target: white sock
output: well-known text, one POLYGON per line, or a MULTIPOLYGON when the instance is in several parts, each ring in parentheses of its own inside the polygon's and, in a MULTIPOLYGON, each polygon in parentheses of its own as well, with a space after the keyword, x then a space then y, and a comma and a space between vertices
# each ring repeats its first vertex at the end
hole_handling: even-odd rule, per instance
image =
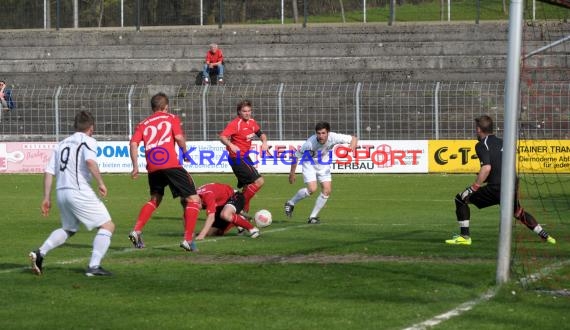
POLYGON ((459 226, 460 228, 463 227, 469 227, 470 225, 470 220, 465 220, 461 221, 458 221, 459 226))
POLYGON ((318 197, 315 202, 315 205, 311 213, 310 218, 317 217, 320 211, 325 205, 329 197, 330 196, 326 196, 321 193, 318 197))
POLYGON ((311 195, 306 187, 298 190, 298 192, 294 195, 292 199, 288 201, 288 203, 294 205, 301 200, 310 196, 311 195))
POLYGON ((95 267, 100 265, 102 259, 105 255, 110 245, 112 234, 111 232, 105 229, 99 229, 94 239, 93 244, 93 250, 91 259, 88 267, 95 267))
POLYGON ((532 230, 536 233, 538 234, 544 229, 540 226, 542 225, 538 225, 532 230))
POLYGON ((50 235, 44 242, 39 249, 41 255, 44 256, 50 251, 64 244, 69 236, 66 231, 61 228, 54 230, 50 235))

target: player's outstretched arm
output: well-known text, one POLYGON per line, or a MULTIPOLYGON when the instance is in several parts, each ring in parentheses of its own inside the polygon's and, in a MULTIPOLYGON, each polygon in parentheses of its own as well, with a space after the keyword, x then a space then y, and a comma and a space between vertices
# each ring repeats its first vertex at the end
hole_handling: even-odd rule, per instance
POLYGON ((292 184, 296 181, 296 176, 297 160, 298 159, 294 158, 293 157, 290 169, 289 178, 289 183, 292 184))
POLYGON ((356 153, 356 149, 358 144, 358 138, 356 136, 352 136, 351 143, 350 141, 349 147, 352 151, 354 155, 356 153))
POLYGON ((41 205, 41 209, 42 215, 48 217, 51 206, 51 192, 53 181, 53 177, 55 177, 51 174, 46 172, 45 174, 44 172, 44 197, 41 205))
POLYGON ((207 235, 213 224, 215 220, 215 213, 209 213, 207 217, 204 226, 197 237, 196 236, 196 240, 203 240, 207 235))
POLYGON ((233 144, 229 138, 223 135, 221 135, 219 136, 221 143, 230 148, 233 152, 237 154, 240 150, 237 146, 233 144))
POLYGON ((130 142, 130 155, 132 166, 131 177, 135 180, 138 176, 138 143, 134 142, 130 142))
POLYGON ((86 164, 88 169, 91 173, 93 177, 96 181, 98 185, 99 194, 103 197, 106 197, 107 193, 107 188, 105 185, 97 164, 98 163, 94 160, 90 159, 86 161, 86 164))
MULTIPOLYGON (((180 134, 179 135, 175 135, 175 137, 174 138, 178 147, 182 149, 182 153, 185 155, 187 152, 186 140, 184 136, 185 135, 180 134)), ((187 160, 185 156, 184 158, 185 162, 187 160)))
POLYGON ((264 133, 260 135, 260 139, 262 143, 261 148, 261 150, 267 152, 269 150, 268 143, 267 135, 264 133))

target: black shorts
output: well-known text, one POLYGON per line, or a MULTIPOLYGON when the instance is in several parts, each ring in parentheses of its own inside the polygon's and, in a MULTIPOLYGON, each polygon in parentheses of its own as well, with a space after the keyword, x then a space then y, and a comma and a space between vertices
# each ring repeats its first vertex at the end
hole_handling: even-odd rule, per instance
POLYGON ((223 209, 226 205, 232 205, 235 209, 237 215, 242 211, 245 204, 245 198, 241 192, 236 192, 229 198, 223 206, 218 206, 216 209, 215 220, 212 226, 219 229, 223 230, 231 223, 221 218, 221 213, 223 209))
POLYGON ((488 207, 500 204, 500 186, 496 185, 485 185, 472 194, 469 198, 469 203, 473 204, 479 209, 488 207))
MULTIPOLYGON (((471 195, 468 202, 474 205, 480 209, 500 204, 500 194, 501 186, 496 184, 487 184, 479 189, 471 195)), ((515 182, 515 187, 514 204, 513 206, 515 211, 520 207, 519 194, 518 190, 519 188, 519 179, 517 178, 515 182)))
POLYGON ((243 157, 240 159, 230 158, 230 164, 233 172, 237 178, 238 182, 237 187, 241 188, 256 181, 261 176, 253 165, 250 165, 253 163, 248 155, 247 157, 243 157))
POLYGON ((170 169, 165 169, 152 172, 148 174, 148 181, 150 190, 150 194, 159 193, 162 197, 164 194, 164 189, 168 184, 174 198, 178 197, 185 198, 197 194, 194 182, 189 173, 183 168, 172 168, 170 169))

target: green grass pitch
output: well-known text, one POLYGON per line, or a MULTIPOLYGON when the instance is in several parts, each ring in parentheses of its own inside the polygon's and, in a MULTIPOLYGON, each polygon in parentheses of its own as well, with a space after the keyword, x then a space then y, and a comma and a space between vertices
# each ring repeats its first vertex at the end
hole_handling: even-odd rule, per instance
MULTIPOLYGON (((82 274, 89 260, 94 232, 88 232, 83 228, 63 246, 46 255, 43 276, 34 276, 29 269, 28 253, 39 246, 51 231, 59 226, 59 214, 56 207, 48 218, 41 217, 39 207, 42 196, 42 175, 4 175, 0 176, 2 207, 0 245, 0 324, 2 329, 187 329, 403 329, 454 309, 466 302, 475 301, 495 286, 499 207, 472 211, 472 246, 445 246, 444 241, 457 231, 452 197, 473 180, 474 175, 333 175, 333 194, 322 213, 320 225, 307 225, 306 219, 314 203, 314 196, 297 204, 292 220, 284 217, 282 205, 302 184, 289 185, 286 175, 265 175, 266 184, 252 202, 252 210, 267 208, 273 213, 273 224, 263 230, 259 239, 229 235, 199 242, 199 253, 188 253, 177 247, 183 232, 180 203, 167 196, 145 228, 146 250, 134 250, 127 236, 141 207, 148 197, 146 175, 134 181, 127 175, 104 175, 109 191, 106 203, 117 226, 111 246, 103 265, 115 274, 110 278, 88 278, 82 274)), ((439 324, 437 329, 559 329, 569 321, 570 296, 563 295, 570 286, 570 228, 560 217, 568 219, 568 209, 561 214, 536 213, 540 221, 558 240, 557 246, 548 246, 519 224, 515 225, 515 260, 532 265, 546 275, 530 289, 523 289, 515 280, 499 289, 497 295, 474 306, 472 310, 439 324)), ((197 185, 215 181, 235 184, 233 174, 194 175, 197 185)), ((205 216, 202 211, 197 227, 201 228, 205 216)), ((539 209, 541 205, 529 203, 527 209, 539 209)))

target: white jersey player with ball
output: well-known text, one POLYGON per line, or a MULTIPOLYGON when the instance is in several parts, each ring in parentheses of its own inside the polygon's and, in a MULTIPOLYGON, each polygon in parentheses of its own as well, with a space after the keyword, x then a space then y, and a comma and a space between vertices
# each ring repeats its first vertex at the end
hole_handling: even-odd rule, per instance
POLYGON ((318 122, 315 127, 316 134, 308 138, 307 140, 296 153, 290 169, 289 181, 292 185, 296 179, 296 168, 299 163, 301 164, 303 176, 306 187, 302 188, 288 201, 284 204, 284 209, 287 216, 291 217, 295 206, 297 202, 310 196, 317 190, 317 181, 321 186, 321 193, 317 198, 313 209, 308 219, 308 224, 316 224, 320 223, 318 215, 321 210, 325 205, 331 193, 332 189, 331 163, 330 154, 335 145, 342 144, 349 144, 349 148, 354 152, 358 142, 358 138, 354 136, 332 132, 330 130, 330 124, 327 122, 318 122))

